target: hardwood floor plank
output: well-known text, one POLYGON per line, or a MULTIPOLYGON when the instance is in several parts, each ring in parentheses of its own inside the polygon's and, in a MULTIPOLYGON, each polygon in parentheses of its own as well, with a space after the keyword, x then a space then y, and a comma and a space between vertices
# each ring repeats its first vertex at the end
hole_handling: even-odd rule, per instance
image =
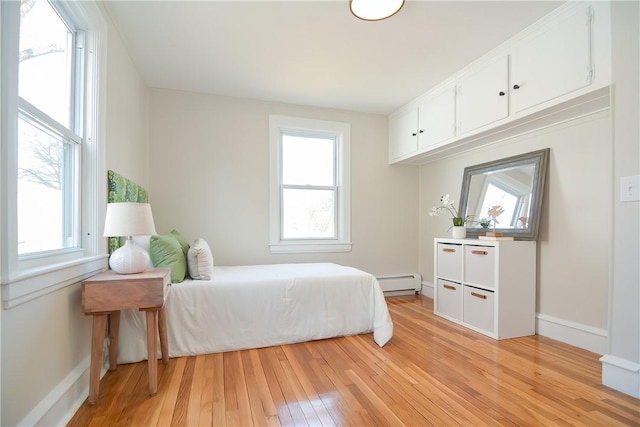
POLYGON ((219 353, 210 355, 213 365, 213 370, 212 375, 213 379, 212 390, 212 426, 222 426, 226 425, 226 417, 225 413, 226 401, 225 397, 224 362, 224 353, 219 353))
POLYGON ((303 426, 307 425, 352 426, 455 426, 544 426, 640 426, 640 401, 602 385, 599 355, 541 336, 496 341, 433 315, 433 300, 419 296, 386 298, 394 324, 394 336, 384 348, 378 347, 369 334, 259 349, 170 359, 169 364, 159 366, 158 395, 149 397, 146 362, 121 366, 105 375, 100 384, 100 395, 96 405, 83 404, 68 425, 73 426, 156 425, 303 426))
POLYGON ((251 350, 247 352, 242 352, 242 357, 245 377, 252 415, 253 423, 258 425, 279 426, 277 409, 270 394, 268 385, 261 362, 258 356, 257 350, 251 350))
POLYGON ((228 353, 224 360, 225 394, 225 409, 227 425, 233 425, 244 426, 253 424, 242 360, 241 353, 237 351, 228 353))
POLYGON ((175 409, 180 387, 186 364, 187 358, 177 358, 169 361, 169 364, 173 369, 165 371, 164 375, 160 377, 159 392, 161 399, 159 414, 156 423, 157 426, 170 426, 175 409))
POLYGON ((187 426, 187 417, 189 400, 191 385, 193 380, 195 365, 195 356, 190 358, 187 358, 181 381, 179 386, 171 424, 173 426, 187 426))

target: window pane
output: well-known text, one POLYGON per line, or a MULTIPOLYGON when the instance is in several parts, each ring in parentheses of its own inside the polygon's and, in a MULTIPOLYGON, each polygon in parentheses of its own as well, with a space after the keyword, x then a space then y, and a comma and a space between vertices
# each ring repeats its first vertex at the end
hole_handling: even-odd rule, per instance
POLYGON ((64 23, 51 6, 47 0, 35 0, 33 1, 23 1, 21 7, 19 73, 19 96, 26 100, 66 127, 71 128, 70 121, 71 80, 72 76, 72 51, 71 47, 72 35, 64 23))
POLYGON ((61 137, 52 132, 48 132, 21 117, 19 121, 18 182, 18 254, 24 254, 49 250, 73 247, 75 242, 73 228, 73 199, 72 194, 73 186, 74 144, 67 142, 61 137))
POLYGON ((515 214, 520 200, 518 197, 513 194, 490 183, 487 187, 486 195, 484 201, 481 212, 489 218, 488 210, 497 205, 502 207, 504 211, 497 219, 498 224, 496 228, 511 228, 516 226, 517 219, 515 214))
POLYGON ((317 239, 332 238, 336 238, 335 219, 335 191, 329 190, 285 189, 283 191, 283 216, 282 239, 294 239, 313 238, 317 239))
POLYGON ((335 142, 333 139, 282 135, 282 162, 283 184, 288 185, 300 185, 333 186, 335 173, 334 172, 334 148, 335 142))

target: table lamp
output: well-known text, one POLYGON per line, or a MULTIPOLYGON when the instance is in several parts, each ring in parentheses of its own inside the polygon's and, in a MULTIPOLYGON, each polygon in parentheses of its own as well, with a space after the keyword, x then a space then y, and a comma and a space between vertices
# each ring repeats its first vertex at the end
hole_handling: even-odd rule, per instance
POLYGON ((121 274, 127 274, 140 273, 146 269, 150 261, 149 254, 141 247, 134 243, 132 236, 143 235, 155 235, 156 233, 151 208, 148 203, 108 203, 106 213, 104 233, 104 237, 126 237, 125 244, 112 253, 109 260, 109 266, 115 272, 121 274))

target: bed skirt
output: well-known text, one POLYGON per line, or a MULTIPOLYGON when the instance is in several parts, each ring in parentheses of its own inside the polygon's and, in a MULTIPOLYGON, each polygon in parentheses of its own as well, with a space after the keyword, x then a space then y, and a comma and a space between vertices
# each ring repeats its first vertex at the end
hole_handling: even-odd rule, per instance
MULTIPOLYGON (((331 263, 309 263, 222 267, 216 266, 211 280, 186 280, 182 283, 172 284, 165 303, 168 337, 169 357, 176 357, 264 347, 373 332, 373 338, 379 346, 385 345, 393 335, 393 326, 383 294, 377 281, 373 275, 354 268, 331 263)), ((121 313, 118 363, 136 362, 147 359, 146 324, 144 313, 129 309, 121 313)))

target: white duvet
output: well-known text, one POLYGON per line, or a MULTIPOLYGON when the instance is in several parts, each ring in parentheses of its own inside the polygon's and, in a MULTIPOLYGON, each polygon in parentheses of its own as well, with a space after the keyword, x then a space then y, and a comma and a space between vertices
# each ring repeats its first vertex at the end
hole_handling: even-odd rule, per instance
MULTIPOLYGON (((222 267, 215 266, 211 280, 188 280, 171 286, 165 305, 167 320, 169 356, 174 357, 263 347, 372 332, 376 343, 381 347, 393 336, 393 326, 383 294, 375 277, 360 270, 331 263, 312 263, 222 267)), ((145 315, 133 309, 121 313, 119 352, 118 363, 134 362, 147 359, 145 315)))

